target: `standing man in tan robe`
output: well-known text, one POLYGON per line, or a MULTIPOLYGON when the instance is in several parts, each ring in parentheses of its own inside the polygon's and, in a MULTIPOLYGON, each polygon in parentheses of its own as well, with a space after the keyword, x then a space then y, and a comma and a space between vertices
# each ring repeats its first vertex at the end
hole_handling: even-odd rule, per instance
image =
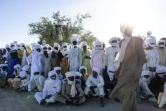
POLYGON ((122 110, 125 111, 137 111, 136 100, 136 94, 135 90, 141 75, 143 64, 146 62, 145 55, 143 48, 143 42, 141 38, 136 37, 132 36, 133 26, 126 23, 122 23, 120 28, 123 35, 123 38, 121 42, 120 43, 120 51, 117 56, 116 59, 117 60, 120 62, 120 65, 117 71, 116 76, 118 80, 117 84, 113 90, 110 96, 110 98, 118 98, 122 103, 122 110))

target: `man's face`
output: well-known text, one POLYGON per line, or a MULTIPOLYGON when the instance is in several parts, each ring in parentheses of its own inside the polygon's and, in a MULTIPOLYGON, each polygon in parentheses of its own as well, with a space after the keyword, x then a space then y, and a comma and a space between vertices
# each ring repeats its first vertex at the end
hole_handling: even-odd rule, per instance
POLYGON ((70 77, 67 78, 71 81, 74 81, 74 76, 72 76, 70 77))
POLYGON ((50 78, 53 80, 57 79, 56 78, 56 74, 52 75, 50 78))
POLYGON ((164 42, 160 42, 159 45, 164 45, 164 42))
POLYGON ((47 50, 47 47, 43 47, 43 50, 47 50))
POLYGON ((58 47, 54 47, 55 50, 58 50, 58 47))
POLYGON ((56 74, 57 72, 58 76, 61 72, 61 70, 56 70, 56 74))
POLYGON ((11 49, 10 48, 7 48, 5 49, 9 52, 11 49))
POLYGON ((87 46, 83 46, 83 50, 86 51, 87 50, 87 46))
POLYGON ((96 71, 91 72, 93 73, 93 77, 96 78, 97 78, 98 74, 96 71))
POLYGON ((38 52, 40 52, 42 50, 39 48, 35 50, 38 52))
POLYGON ((45 56, 49 56, 48 55, 47 51, 45 51, 43 52, 45 56))
POLYGON ((132 34, 132 30, 130 28, 126 28, 125 33, 127 36, 131 36, 132 34))
POLYGON ((73 41, 73 45, 77 45, 77 41, 73 41))
POLYGON ((3 66, 2 69, 4 71, 8 68, 5 66, 3 66))
POLYGON ((82 75, 85 75, 85 71, 86 73, 85 69, 81 69, 80 72, 82 75))

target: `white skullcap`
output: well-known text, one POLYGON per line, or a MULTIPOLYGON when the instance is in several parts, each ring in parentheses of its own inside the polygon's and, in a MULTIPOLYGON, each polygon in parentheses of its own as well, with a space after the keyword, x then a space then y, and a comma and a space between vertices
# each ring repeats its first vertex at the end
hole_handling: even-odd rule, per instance
POLYGON ((159 73, 166 73, 166 67, 162 65, 160 65, 156 67, 156 72, 159 73))
POLYGON ((67 78, 73 76, 75 77, 75 72, 67 72, 65 73, 66 77, 67 78))
POLYGON ((21 69, 21 68, 20 64, 16 64, 14 67, 14 69, 18 69, 17 68, 21 69))
POLYGON ((152 33, 151 31, 150 31, 146 32, 150 34, 151 37, 152 33))
POLYGON ((60 48, 60 46, 56 41, 54 44, 54 47, 56 47, 60 48))
POLYGON ((24 65, 26 66, 23 66, 22 70, 25 71, 29 71, 29 67, 30 69, 29 65, 24 65))
POLYGON ((39 49, 40 48, 41 50, 41 45, 37 44, 36 43, 34 47, 36 48, 34 49, 39 49))
POLYGON ((25 71, 21 71, 19 74, 20 77, 22 78, 27 76, 27 73, 25 71))
POLYGON ((75 72, 75 76, 77 76, 81 77, 83 75, 79 72, 75 72))
POLYGON ((49 78, 54 75, 56 75, 56 71, 53 70, 48 73, 49 78))
POLYGON ((60 70, 61 70, 61 67, 55 67, 54 69, 55 71, 60 70))
POLYGON ((126 29, 130 29, 132 31, 134 27, 132 24, 126 23, 121 23, 120 26, 120 30, 122 34, 125 34, 126 29))
POLYGON ((10 48, 10 47, 7 43, 5 48, 10 48))
POLYGON ((147 46, 148 45, 152 43, 155 43, 155 40, 152 38, 147 38, 145 42, 147 46))
POLYGON ((109 40, 109 44, 112 45, 111 42, 115 40, 118 41, 118 38, 117 37, 113 37, 109 40))
POLYGON ((100 72, 100 68, 95 67, 91 69, 93 70, 91 71, 94 71, 98 73, 99 76, 100 72))
POLYGON ((87 42, 83 41, 81 45, 82 47, 87 46, 87 42))
POLYGON ((150 71, 142 71, 141 76, 142 77, 146 75, 149 75, 150 77, 150 71))
POLYGON ((79 71, 83 69, 85 69, 87 72, 87 70, 86 66, 81 66, 79 69, 79 71))
POLYGON ((107 67, 107 72, 111 71, 115 72, 116 71, 114 66, 111 65, 107 67))

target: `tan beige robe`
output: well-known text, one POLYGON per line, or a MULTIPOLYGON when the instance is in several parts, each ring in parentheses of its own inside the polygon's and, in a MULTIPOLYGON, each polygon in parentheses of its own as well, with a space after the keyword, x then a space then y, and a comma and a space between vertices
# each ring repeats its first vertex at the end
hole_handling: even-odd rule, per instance
POLYGON ((118 69, 116 74, 118 81, 117 85, 115 87, 112 92, 110 96, 110 98, 119 98, 122 102, 123 106, 123 111, 137 111, 136 102, 136 97, 135 90, 138 82, 134 82, 134 78, 135 76, 138 77, 141 75, 143 64, 144 64, 146 60, 145 55, 143 48, 143 42, 141 38, 136 37, 132 37, 130 41, 127 46, 123 61, 124 62, 120 63, 120 67, 118 69))

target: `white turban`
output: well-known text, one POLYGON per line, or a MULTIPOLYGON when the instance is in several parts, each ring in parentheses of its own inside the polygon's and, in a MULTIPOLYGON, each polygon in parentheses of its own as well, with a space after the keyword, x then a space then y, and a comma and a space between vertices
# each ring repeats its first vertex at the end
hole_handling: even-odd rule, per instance
POLYGON ((72 38, 71 42, 72 46, 77 46, 78 48, 78 39, 76 36, 72 36, 72 38), (73 45, 73 41, 76 41, 77 43, 76 45, 73 45))
POLYGON ((165 47, 165 40, 159 40, 158 43, 158 47, 165 47), (164 45, 159 45, 160 43, 164 43, 164 45))
POLYGON ((80 66, 79 71, 83 69, 85 69, 86 73, 87 71, 87 70, 86 66, 80 66))
POLYGON ((19 74, 20 77, 22 78, 27 76, 27 73, 25 71, 21 71, 19 74))
POLYGON ((91 69, 93 70, 92 71, 98 72, 97 73, 99 76, 100 74, 100 68, 95 67, 91 69))
POLYGON ((152 46, 149 44, 154 43, 155 45, 155 40, 152 38, 147 38, 145 42, 148 47, 148 45, 152 46))
POLYGON ((55 71, 60 70, 61 70, 61 67, 55 67, 54 69, 55 71))
POLYGON ((156 67, 156 72, 159 73, 166 73, 166 67, 162 65, 160 65, 156 67))
POLYGON ((20 64, 16 64, 14 67, 14 69, 21 69, 21 68, 20 64))
POLYGON ((49 78, 54 75, 56 75, 56 71, 53 70, 48 73, 49 78))
POLYGON ((26 66, 23 66, 22 70, 25 71, 29 71, 30 68, 29 65, 24 65, 26 66))
POLYGON ((117 46, 118 44, 118 39, 117 37, 113 37, 109 40, 109 44, 112 46, 117 46), (117 43, 112 43, 112 41, 113 41, 116 40, 117 42, 117 43))
POLYGON ((96 40, 94 44, 95 49, 100 50, 102 50, 103 47, 102 44, 99 40, 96 40), (99 47, 95 47, 98 45, 102 46, 98 48, 99 47))
POLYGON ((35 47, 35 50, 40 48, 41 50, 41 45, 37 44, 33 47, 35 47))
POLYGON ((66 78, 73 76, 75 76, 75 73, 73 72, 66 72, 66 74, 65 72, 66 78))
POLYGON ((8 48, 10 48, 10 47, 7 43, 5 48, 7 49, 8 48))
POLYGON ((79 72, 75 72, 75 76, 77 76, 81 77, 83 75, 79 72))
POLYGON ((87 46, 87 42, 83 41, 81 44, 82 49, 84 46, 87 46))
POLYGON ((69 43, 62 43, 62 49, 65 45, 67 48, 68 44, 69 43))
POLYGON ((149 75, 150 77, 150 71, 142 71, 141 76, 142 77, 146 76, 144 75, 149 75))
POLYGON ((43 51, 47 51, 48 50, 49 44, 45 44, 43 47, 43 51), (47 49, 44 49, 45 48, 47 49))
POLYGON ((60 45, 56 42, 55 42, 53 47, 53 51, 57 53, 58 53, 60 49, 60 45), (58 47, 58 50, 55 49, 55 47, 58 47))
POLYGON ((152 32, 150 31, 146 32, 149 33, 150 37, 152 34, 152 32))

